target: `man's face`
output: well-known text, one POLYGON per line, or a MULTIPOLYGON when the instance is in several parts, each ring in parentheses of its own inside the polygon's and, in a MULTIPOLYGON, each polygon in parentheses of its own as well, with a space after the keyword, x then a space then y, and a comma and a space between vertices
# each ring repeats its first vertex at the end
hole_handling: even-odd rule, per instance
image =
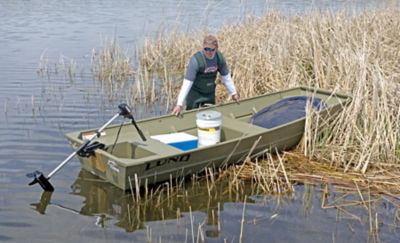
POLYGON ((215 45, 211 44, 204 44, 203 47, 203 51, 206 57, 206 58, 210 59, 214 58, 214 56, 217 50, 217 47, 215 45))

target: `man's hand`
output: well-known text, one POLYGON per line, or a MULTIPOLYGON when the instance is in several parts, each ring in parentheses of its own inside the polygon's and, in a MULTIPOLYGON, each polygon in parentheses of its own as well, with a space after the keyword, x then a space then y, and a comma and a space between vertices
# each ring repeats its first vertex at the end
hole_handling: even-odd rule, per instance
POLYGON ((182 106, 176 105, 173 110, 172 113, 172 114, 176 116, 180 115, 180 114, 182 110, 182 106))
POLYGON ((234 96, 233 94, 231 98, 238 104, 239 104, 240 99, 239 94, 234 94, 234 96))

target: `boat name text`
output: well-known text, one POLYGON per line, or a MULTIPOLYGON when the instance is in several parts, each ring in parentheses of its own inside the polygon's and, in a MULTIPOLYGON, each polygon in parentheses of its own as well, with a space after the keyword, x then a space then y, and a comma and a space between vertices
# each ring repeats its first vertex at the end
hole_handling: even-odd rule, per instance
POLYGON ((146 171, 162 166, 172 163, 186 162, 189 161, 190 157, 190 154, 186 154, 184 155, 171 157, 169 158, 163 159, 153 162, 147 164, 145 170, 146 171))

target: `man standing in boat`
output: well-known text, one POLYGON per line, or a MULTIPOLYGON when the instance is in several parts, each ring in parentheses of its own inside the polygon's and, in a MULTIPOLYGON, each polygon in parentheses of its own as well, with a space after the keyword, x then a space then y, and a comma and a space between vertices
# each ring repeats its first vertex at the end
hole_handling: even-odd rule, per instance
POLYGON ((199 51, 192 56, 189 62, 181 89, 177 99, 177 103, 171 114, 178 115, 181 113, 184 102, 186 98, 186 109, 188 110, 200 107, 205 104, 215 104, 215 93, 216 85, 215 81, 217 76, 217 72, 219 72, 224 85, 232 99, 239 103, 239 97, 232 79, 225 59, 220 51, 218 51, 218 41, 216 37, 212 35, 208 35, 204 38, 203 45, 203 50, 199 51))

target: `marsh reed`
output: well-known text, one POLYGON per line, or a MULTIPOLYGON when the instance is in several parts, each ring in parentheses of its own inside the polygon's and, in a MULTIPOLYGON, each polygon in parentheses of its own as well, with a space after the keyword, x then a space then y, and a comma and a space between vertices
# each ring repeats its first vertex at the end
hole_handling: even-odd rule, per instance
POLYGON ((78 67, 78 63, 73 59, 66 56, 62 54, 59 56, 57 62, 53 63, 49 63, 49 59, 47 56, 47 50, 46 50, 41 54, 38 66, 36 71, 39 77, 44 78, 51 79, 49 78, 53 75, 62 75, 67 79, 70 81, 74 81, 76 77, 78 69, 79 68, 82 74, 83 70, 83 67, 78 67))
POLYGON ((102 46, 99 50, 93 49, 91 55, 91 70, 98 80, 109 83, 110 85, 122 83, 133 78, 134 72, 132 68, 131 58, 128 50, 122 50, 119 43, 117 38, 113 38, 112 40, 103 40, 102 46))
MULTIPOLYGON (((236 85, 242 97, 247 97, 279 90, 300 85, 312 86, 350 94, 353 98, 352 103, 339 114, 326 120, 317 119, 311 113, 307 118, 310 124, 306 128, 303 144, 309 144, 298 149, 309 158, 317 158, 344 172, 352 170, 365 174, 369 169, 387 165, 399 165, 400 159, 400 74, 400 31, 400 11, 396 9, 378 10, 358 13, 338 12, 312 12, 304 15, 292 16, 285 16, 277 12, 270 12, 261 17, 247 16, 243 22, 224 25, 215 33, 219 39, 220 47, 228 62, 236 85)), ((188 61, 191 55, 201 48, 202 35, 211 31, 204 30, 194 33, 173 33, 146 41, 142 49, 138 51, 139 69, 146 72, 148 77, 158 76, 160 80, 158 91, 166 102, 174 102, 188 61)), ((219 103, 227 99, 224 89, 219 84, 217 90, 219 103)))

